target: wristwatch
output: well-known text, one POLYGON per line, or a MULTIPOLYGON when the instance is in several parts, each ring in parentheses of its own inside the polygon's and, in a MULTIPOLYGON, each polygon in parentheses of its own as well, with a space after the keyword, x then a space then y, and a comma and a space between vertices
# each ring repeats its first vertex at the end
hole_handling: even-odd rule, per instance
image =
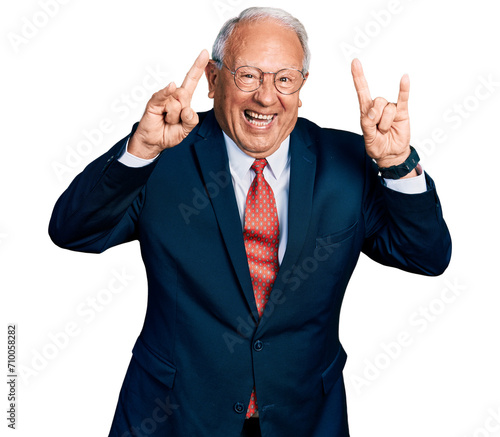
POLYGON ((403 163, 389 167, 383 168, 379 168, 382 177, 386 179, 398 179, 403 177, 407 175, 417 166, 420 159, 418 154, 416 150, 410 145, 410 155, 403 163))

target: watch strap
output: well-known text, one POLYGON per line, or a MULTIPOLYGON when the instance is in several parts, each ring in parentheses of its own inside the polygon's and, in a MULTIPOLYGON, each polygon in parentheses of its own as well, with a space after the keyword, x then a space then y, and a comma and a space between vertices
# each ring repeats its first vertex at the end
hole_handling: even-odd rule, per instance
POLYGON ((409 174, 418 164, 420 159, 418 154, 416 150, 410 145, 410 155, 403 163, 389 167, 383 168, 379 168, 380 173, 383 178, 388 179, 399 179, 409 174))

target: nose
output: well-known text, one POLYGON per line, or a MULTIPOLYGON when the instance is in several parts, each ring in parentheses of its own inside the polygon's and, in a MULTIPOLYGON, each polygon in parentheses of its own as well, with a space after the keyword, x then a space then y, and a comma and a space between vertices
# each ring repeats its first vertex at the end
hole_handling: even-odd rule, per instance
POLYGON ((274 74, 269 74, 265 73, 261 86, 256 90, 254 96, 255 100, 263 106, 269 106, 273 105, 276 101, 278 92, 274 84, 274 74))

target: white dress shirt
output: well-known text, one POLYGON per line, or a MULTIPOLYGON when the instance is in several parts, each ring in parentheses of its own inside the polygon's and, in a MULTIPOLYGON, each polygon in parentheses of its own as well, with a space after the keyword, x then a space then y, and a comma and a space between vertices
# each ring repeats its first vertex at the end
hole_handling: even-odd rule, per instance
MULTIPOLYGON (((288 229, 288 199, 290 175, 290 156, 289 152, 290 142, 289 135, 274 153, 266 158, 268 162, 263 173, 266 180, 272 189, 275 197, 278 214, 280 237, 278 256, 280 265, 283 259, 287 243, 288 229)), ((233 140, 223 133, 229 161, 230 171, 243 231, 247 193, 255 176, 255 172, 251 168, 255 159, 246 154, 237 146, 233 140)), ((426 184, 424 172, 419 164, 417 170, 418 176, 411 178, 393 180, 389 179, 383 179, 384 184, 389 188, 407 194, 418 194, 426 191, 426 184)), ((123 164, 132 167, 141 167, 151 163, 157 158, 143 159, 128 153, 128 142, 127 148, 123 154, 118 160, 123 164)))
MULTIPOLYGON (((290 174, 290 158, 289 151, 290 137, 287 137, 278 149, 271 155, 266 158, 268 164, 264 169, 263 174, 265 179, 273 190, 275 198, 278 215, 279 227, 279 242, 278 257, 280 265, 283 259, 286 247, 288 231, 288 198, 290 174)), ((251 168, 255 159, 243 152, 224 132, 224 137, 228 155, 230 171, 239 211, 243 232, 247 193, 255 176, 255 172, 251 168)))

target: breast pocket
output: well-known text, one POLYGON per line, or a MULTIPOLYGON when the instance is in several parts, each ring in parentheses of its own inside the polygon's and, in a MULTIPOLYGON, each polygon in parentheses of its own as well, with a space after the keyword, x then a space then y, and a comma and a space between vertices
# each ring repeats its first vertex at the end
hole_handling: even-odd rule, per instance
POLYGON ((348 242, 348 240, 352 238, 355 233, 357 226, 358 222, 355 223, 346 228, 340 230, 336 232, 323 236, 316 238, 316 247, 319 248, 319 247, 332 248, 339 247, 343 244, 348 242))
POLYGON ((356 253, 355 244, 356 239, 355 237, 358 226, 358 222, 332 233, 317 237, 315 243, 314 256, 318 263, 317 273, 315 276, 316 286, 321 290, 332 290, 336 285, 344 282, 349 278, 359 253, 356 253))

